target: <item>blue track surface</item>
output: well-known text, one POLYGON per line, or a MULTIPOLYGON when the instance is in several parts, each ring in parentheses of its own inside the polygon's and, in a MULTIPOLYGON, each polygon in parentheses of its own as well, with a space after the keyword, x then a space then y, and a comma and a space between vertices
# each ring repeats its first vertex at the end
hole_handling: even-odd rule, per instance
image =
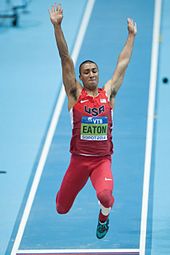
MULTIPOLYGON (((95 234, 99 209, 94 189, 89 181, 85 187, 78 196, 70 212, 66 215, 57 215, 55 209, 55 196, 69 162, 69 143, 71 135, 71 127, 70 118, 67 108, 67 100, 65 100, 59 121, 54 134, 48 155, 19 247, 19 250, 30 250, 97 249, 139 249, 143 183, 146 138, 147 116, 150 75, 154 9, 154 1, 133 0, 129 2, 124 0, 115 1, 109 0, 100 0, 95 2, 93 11, 78 58, 76 66, 76 72, 78 76, 78 66, 85 59, 91 59, 97 62, 100 70, 100 87, 111 77, 115 67, 117 59, 127 37, 127 30, 126 21, 128 16, 137 21, 138 31, 132 58, 127 71, 123 85, 117 97, 114 118, 113 138, 115 149, 112 166, 115 183, 114 191, 115 203, 110 216, 110 229, 105 239, 97 241, 95 234)), ((24 86, 21 90, 22 101, 20 101, 16 90, 17 86, 9 86, 15 97, 16 101, 9 95, 10 104, 6 106, 7 90, 3 89, 3 95, 2 100, 7 116, 12 113, 11 109, 19 109, 19 115, 13 116, 14 129, 18 130, 18 136, 27 133, 26 140, 22 140, 16 150, 12 146, 16 140, 11 140, 11 151, 9 155, 10 161, 6 163, 4 154, 10 147, 10 140, 2 149, 0 167, 10 173, 7 177, 10 181, 8 190, 6 183, 1 177, 0 190, 2 194, 6 189, 7 199, 13 195, 16 206, 6 229, 8 218, 0 221, 4 235, 0 232, 1 237, 0 250, 1 254, 9 255, 15 239, 23 212, 37 167, 49 126, 52 118, 53 109, 61 84, 61 71, 58 54, 56 54, 53 31, 49 24, 40 19, 43 24, 40 35, 43 47, 38 51, 39 46, 36 44, 37 49, 29 59, 29 54, 23 57, 28 59, 26 66, 22 66, 22 76, 20 77, 23 82, 26 75, 26 68, 32 66, 33 74, 37 66, 38 60, 47 59, 45 63, 39 66, 38 73, 24 82, 24 86), (23 128, 19 131, 18 121, 21 121, 23 128), (25 115, 21 118, 23 102, 25 115), (8 243, 6 253, 4 252, 6 243, 8 243), (45 41, 44 30, 48 35, 45 41), (42 74, 41 87, 39 78, 42 74), (9 243, 10 230, 12 234, 9 243), (11 181, 15 178, 15 185, 11 181), (35 129, 36 133, 31 135, 35 129), (20 156, 16 161, 18 153, 20 156), (15 177, 17 173, 20 178, 15 177), (32 118, 28 118, 31 113, 32 118), (23 153, 27 150, 27 155, 23 153)), ((170 92, 168 84, 162 84, 162 76, 166 76, 169 71, 167 62, 163 61, 166 57, 168 45, 161 48, 159 70, 158 74, 157 99, 154 134, 150 188, 147 242, 147 255, 170 254, 169 239, 170 234, 169 221, 169 201, 164 199, 168 193, 169 167, 168 157, 169 149, 169 125, 164 125, 170 112, 169 101, 170 92)), ((87 1, 69 1, 63 0, 64 14, 64 22, 63 27, 70 51, 72 52, 87 1)), ((163 4, 164 13, 161 30, 163 39, 168 41, 169 31, 167 27, 168 17, 166 13, 170 6, 167 0, 163 4)), ((38 24, 39 6, 34 0, 33 7, 32 33, 36 34, 38 24)), ((3 206, 2 215, 12 211, 12 204, 7 207, 5 200, 1 202, 3 206)), ((29 38, 26 29, 21 27, 17 34, 22 33, 22 38, 28 36, 27 43, 34 43, 29 38)), ((5 145, 5 140, 11 129, 3 131, 4 135, 1 140, 5 145)), ((48 6, 47 1, 42 8, 42 13, 46 13, 48 6)), ((10 121, 3 115, 1 119, 4 124, 10 121)), ((2 37, 5 42, 6 36, 11 38, 14 31, 2 37)), ((14 75, 13 82, 17 85, 18 77, 14 75)), ((47 13, 42 15, 44 20, 48 19, 47 13)), ((8 82, 7 77, 3 76, 4 84, 8 82)), ((10 68, 10 72, 14 74, 17 70, 10 68)), ((24 55, 24 49, 20 50, 24 55)), ((5 73, 7 69, 3 66, 5 73)))
POLYGON ((142 192, 145 145, 146 122, 149 78, 149 60, 151 53, 152 27, 153 19, 153 1, 149 6, 140 1, 140 12, 135 12, 136 6, 132 7, 128 3, 123 5, 122 1, 116 4, 109 0, 106 6, 105 1, 96 2, 80 54, 78 59, 78 63, 87 58, 96 60, 101 71, 101 85, 111 77, 119 53, 126 39, 127 35, 126 20, 128 16, 133 16, 137 22, 139 27, 139 36, 137 37, 132 60, 128 70, 125 81, 117 100, 115 116, 115 127, 114 132, 115 154, 113 160, 113 173, 115 177, 115 205, 110 217, 111 224, 108 236, 102 241, 96 240, 95 233, 98 211, 98 207, 94 191, 89 184, 79 195, 69 215, 61 216, 55 214, 55 195, 68 164, 69 160, 69 141, 71 128, 66 102, 64 106, 43 173, 21 244, 20 249, 43 249, 54 248, 58 249, 67 248, 83 248, 87 249, 92 248, 139 248, 140 220, 141 214, 142 192), (106 13, 108 9, 114 11, 103 20, 101 20, 101 13, 106 13), (146 23, 151 32, 143 35, 141 32, 146 23), (140 23, 140 18, 141 12, 145 13, 145 23, 140 23), (141 62, 146 71, 141 74, 141 62), (136 51, 140 46, 140 52, 136 51))

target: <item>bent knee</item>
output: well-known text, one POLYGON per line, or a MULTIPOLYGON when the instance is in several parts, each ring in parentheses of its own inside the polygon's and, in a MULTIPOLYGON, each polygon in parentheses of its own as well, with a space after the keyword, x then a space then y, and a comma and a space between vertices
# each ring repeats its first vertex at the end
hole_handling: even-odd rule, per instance
POLYGON ((57 205, 56 204, 56 209, 57 213, 61 214, 65 214, 70 210, 67 208, 65 208, 61 206, 57 205))
POLYGON ((69 210, 70 209, 66 208, 66 206, 64 206, 63 202, 59 200, 59 191, 56 196, 56 209, 57 213, 62 214, 66 214, 69 210))
POLYGON ((100 202, 103 206, 107 208, 112 207, 114 202, 114 198, 112 194, 112 191, 108 190, 104 190, 100 192, 97 194, 97 196, 100 202))

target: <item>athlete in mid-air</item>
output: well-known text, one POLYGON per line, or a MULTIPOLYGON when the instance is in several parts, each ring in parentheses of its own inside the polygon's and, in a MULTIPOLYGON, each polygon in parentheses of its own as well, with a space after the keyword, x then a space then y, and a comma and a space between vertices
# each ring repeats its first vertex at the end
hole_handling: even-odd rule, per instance
POLYGON ((109 214, 114 202, 114 198, 112 194, 113 190, 113 179, 111 167, 111 156, 113 152, 112 135, 112 113, 114 106, 116 95, 123 81, 124 76, 131 57, 135 36, 137 32, 136 24, 130 17, 127 21, 128 35, 127 40, 119 56, 115 70, 112 77, 102 88, 98 88, 99 74, 98 64, 88 59, 82 63, 79 68, 79 76, 81 83, 76 79, 75 74, 74 65, 68 50, 67 44, 62 30, 61 25, 63 18, 63 10, 61 5, 53 5, 49 12, 51 21, 54 27, 55 36, 58 49, 61 60, 63 81, 68 100, 68 109, 71 113, 73 122, 72 135, 70 146, 71 157, 69 166, 66 172, 59 190, 56 197, 56 208, 58 213, 63 214, 67 213, 70 209, 78 193, 84 187, 89 177, 95 190, 100 205, 100 209, 96 233, 97 238, 101 239, 105 236, 109 228, 109 214))

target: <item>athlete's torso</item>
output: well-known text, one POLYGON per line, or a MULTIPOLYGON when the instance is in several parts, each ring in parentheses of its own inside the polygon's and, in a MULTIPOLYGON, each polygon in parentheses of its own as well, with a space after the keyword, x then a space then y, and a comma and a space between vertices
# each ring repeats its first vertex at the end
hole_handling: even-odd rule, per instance
POLYGON ((112 134, 111 136, 112 128, 112 109, 105 92, 103 89, 98 89, 98 96, 94 97, 88 95, 85 89, 83 89, 80 95, 77 103, 76 103, 71 111, 73 124, 72 137, 70 145, 70 152, 73 154, 86 155, 99 156, 110 155, 113 153, 112 134))

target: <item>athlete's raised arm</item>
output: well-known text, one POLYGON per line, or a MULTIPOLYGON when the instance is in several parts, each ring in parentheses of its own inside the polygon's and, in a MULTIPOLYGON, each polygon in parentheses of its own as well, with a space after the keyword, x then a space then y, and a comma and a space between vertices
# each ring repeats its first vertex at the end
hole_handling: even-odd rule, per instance
POLYGON ((76 80, 74 66, 73 61, 70 56, 68 48, 62 29, 61 25, 63 18, 63 10, 61 6, 62 5, 56 5, 55 3, 49 11, 50 19, 54 27, 54 29, 56 41, 57 46, 61 60, 62 70, 63 81, 65 88, 65 90, 69 100, 69 108, 71 108, 74 101, 77 101, 77 91, 82 88, 81 87, 80 83, 76 80))
POLYGON ((118 59, 117 63, 116 68, 112 77, 104 86, 104 88, 109 98, 111 103, 113 104, 114 98, 116 95, 123 81, 124 76, 131 57, 132 52, 134 43, 135 36, 137 32, 137 28, 136 23, 131 19, 129 17, 127 21, 128 25, 128 37, 124 47, 121 52, 118 59))

